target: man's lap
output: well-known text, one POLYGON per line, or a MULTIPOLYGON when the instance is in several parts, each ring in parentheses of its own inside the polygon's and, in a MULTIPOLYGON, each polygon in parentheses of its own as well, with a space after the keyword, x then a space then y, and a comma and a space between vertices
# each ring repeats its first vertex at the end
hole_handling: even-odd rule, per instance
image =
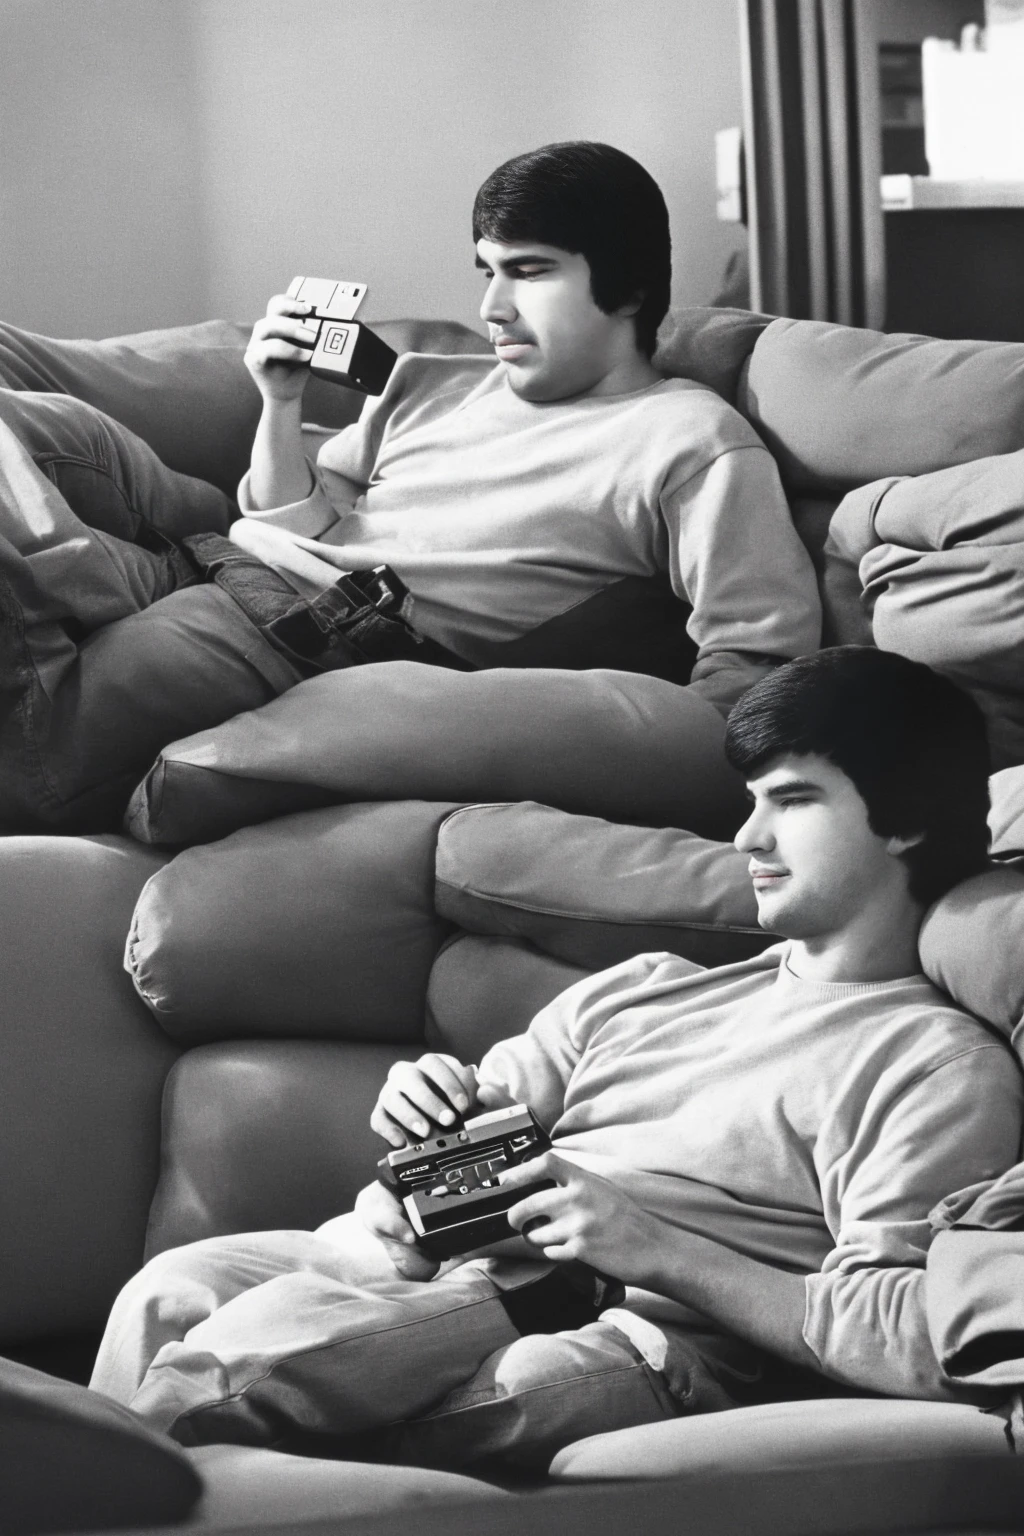
MULTIPOLYGON (((168 1316, 167 1296, 206 1286, 220 1293, 211 1315, 183 1330, 184 1341, 163 1344, 130 1405, 144 1417, 189 1444, 222 1441, 269 1444, 304 1435, 339 1438, 376 1432, 390 1456, 435 1465, 468 1465, 492 1458, 541 1469, 560 1446, 589 1433, 733 1406, 731 1364, 744 1348, 717 1335, 674 1330, 671 1379, 651 1366, 621 1328, 599 1319, 579 1329, 522 1336, 512 1324, 501 1300, 503 1290, 549 1273, 551 1265, 495 1260, 454 1265, 430 1282, 405 1281, 354 1216, 330 1222, 318 1233, 270 1233, 209 1240, 162 1256, 125 1289, 138 1316, 148 1308, 168 1316)), ((94 1385, 117 1396, 112 1372, 99 1369, 94 1385)), ((115 1307, 111 1329, 123 1328, 125 1301, 115 1307)))

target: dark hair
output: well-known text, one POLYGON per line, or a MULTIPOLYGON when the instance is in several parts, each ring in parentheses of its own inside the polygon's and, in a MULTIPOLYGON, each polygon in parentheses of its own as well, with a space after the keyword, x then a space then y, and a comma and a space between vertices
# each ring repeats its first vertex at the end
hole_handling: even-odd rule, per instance
POLYGON ((591 292, 597 306, 609 315, 640 294, 643 299, 634 320, 638 347, 649 356, 654 353, 657 329, 670 304, 671 250, 668 213, 660 188, 648 172, 630 156, 604 143, 570 141, 547 145, 503 163, 482 183, 473 207, 473 240, 484 238, 507 244, 533 239, 585 257, 591 270, 591 292))
POLYGON ((989 754, 983 715, 973 700, 947 679, 920 662, 869 647, 843 646, 824 650, 781 666, 751 688, 737 703, 726 725, 725 751, 729 762, 747 778, 756 776, 781 755, 823 755, 850 778, 867 806, 869 826, 881 837, 921 835, 921 840, 902 855, 910 873, 909 891, 915 899, 929 905, 955 884, 985 868, 989 839, 987 823, 989 754))

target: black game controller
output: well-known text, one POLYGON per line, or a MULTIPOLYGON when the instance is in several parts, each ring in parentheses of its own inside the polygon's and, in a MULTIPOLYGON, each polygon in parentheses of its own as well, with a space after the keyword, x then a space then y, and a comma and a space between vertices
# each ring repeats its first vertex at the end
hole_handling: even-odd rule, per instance
POLYGON ((515 1235, 505 1214, 512 1205, 538 1190, 553 1187, 553 1180, 543 1180, 525 1189, 504 1190, 497 1179, 501 1170, 536 1157, 551 1146, 550 1137, 526 1105, 516 1105, 475 1116, 441 1135, 388 1153, 378 1164, 380 1182, 400 1198, 422 1249, 435 1259, 445 1259, 515 1235))

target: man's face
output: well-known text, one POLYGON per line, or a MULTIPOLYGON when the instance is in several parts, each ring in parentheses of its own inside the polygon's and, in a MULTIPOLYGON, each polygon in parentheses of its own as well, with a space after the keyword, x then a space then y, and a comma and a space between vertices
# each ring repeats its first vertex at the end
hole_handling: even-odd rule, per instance
POLYGON ((839 768, 821 756, 781 756, 747 784, 753 803, 750 815, 735 837, 736 848, 748 854, 761 928, 792 939, 811 940, 835 936, 849 929, 894 881, 906 881, 906 871, 895 855, 906 843, 881 837, 870 828, 866 804, 850 779, 839 768))
POLYGON ((621 357, 624 343, 636 349, 631 320, 621 314, 606 315, 596 304, 591 293, 589 264, 584 256, 530 240, 508 245, 482 238, 477 244, 477 264, 488 280, 480 313, 512 390, 524 399, 543 403, 585 394, 611 393, 602 387, 621 357))

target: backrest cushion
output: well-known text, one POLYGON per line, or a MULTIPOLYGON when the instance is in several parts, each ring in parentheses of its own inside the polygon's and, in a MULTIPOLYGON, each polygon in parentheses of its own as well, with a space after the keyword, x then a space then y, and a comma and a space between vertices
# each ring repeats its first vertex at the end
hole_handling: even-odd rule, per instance
POLYGON ((820 322, 776 319, 758 337, 735 401, 778 460, 786 487, 791 496, 840 492, 887 475, 919 475, 984 456, 1011 452, 1024 446, 1024 345, 994 342, 950 341, 874 332, 820 322))
POLYGON ((184 1452, 170 1438, 147 1427, 135 1414, 101 1394, 5 1359, 0 1359, 0 1488, 3 1494, 0 1524, 6 1536, 23 1532, 92 1531, 114 1527, 150 1527, 177 1523, 186 1517, 202 1493, 201 1481, 184 1452))
POLYGON ((593 967, 575 965, 543 952, 530 943, 516 938, 457 933, 443 946, 432 969, 428 991, 426 1038, 431 1048, 451 1052, 464 1062, 477 1063, 492 1045, 526 1030, 534 1016, 565 989, 592 973, 593 967))
POLYGON ((920 947, 923 970, 961 1005, 998 1029, 1024 1060, 1024 766, 996 773, 990 781, 992 854, 1003 863, 953 888, 929 910, 922 929, 920 947))
POLYGON ((139 1266, 149 1206, 158 1173, 160 1104, 164 1081, 177 1052, 136 997, 121 966, 124 937, 139 890, 164 860, 120 838, 0 837, 0 972, 3 978, 3 1058, 0 1070, 0 1164, 3 1168, 2 1220, 3 1278, 0 1288, 0 1352, 26 1339, 101 1329, 118 1290, 139 1266))
POLYGON ((221 838, 244 823, 287 812, 291 786, 304 807, 311 791, 326 791, 337 801, 422 799, 468 802, 534 799, 573 812, 649 824, 685 826, 705 836, 730 835, 744 815, 743 781, 724 763, 724 723, 715 708, 689 690, 654 677, 618 671, 499 668, 468 674, 412 662, 386 662, 332 672, 300 683, 268 705, 166 747, 130 802, 127 827, 140 841, 177 845, 221 838), (250 781, 240 801, 238 781, 250 781))
POLYGON ((369 1129, 369 1115, 393 1062, 416 1057, 423 1050, 381 1045, 290 1040, 241 1042, 199 1047, 184 1054, 168 1079, 164 1105, 160 1179, 152 1205, 146 1245, 146 1257, 187 1242, 233 1232, 286 1228, 310 1229, 351 1208, 358 1191, 376 1177, 376 1163, 388 1146, 369 1129))
POLYGON ((546 954, 594 972, 641 953, 666 950, 710 967, 748 958, 774 941, 757 924, 757 907, 747 869, 748 859, 729 843, 708 841, 686 831, 618 825, 593 817, 575 816, 536 803, 469 806, 452 813, 441 826, 437 847, 436 884, 438 912, 468 931, 527 939, 546 954))
POLYGON ((659 329, 657 348, 654 357, 655 365, 668 376, 693 379, 712 388, 731 404, 735 404, 741 373, 760 335, 771 323, 771 316, 740 309, 701 307, 694 306, 671 309, 659 329))
POLYGON ((215 1039, 285 1036, 411 1041, 421 1039, 427 978, 436 952, 450 926, 433 910, 434 856, 438 828, 452 804, 411 800, 335 807, 287 816, 183 852, 151 878, 138 898, 124 959, 138 992, 166 1033, 183 1044, 215 1039))

